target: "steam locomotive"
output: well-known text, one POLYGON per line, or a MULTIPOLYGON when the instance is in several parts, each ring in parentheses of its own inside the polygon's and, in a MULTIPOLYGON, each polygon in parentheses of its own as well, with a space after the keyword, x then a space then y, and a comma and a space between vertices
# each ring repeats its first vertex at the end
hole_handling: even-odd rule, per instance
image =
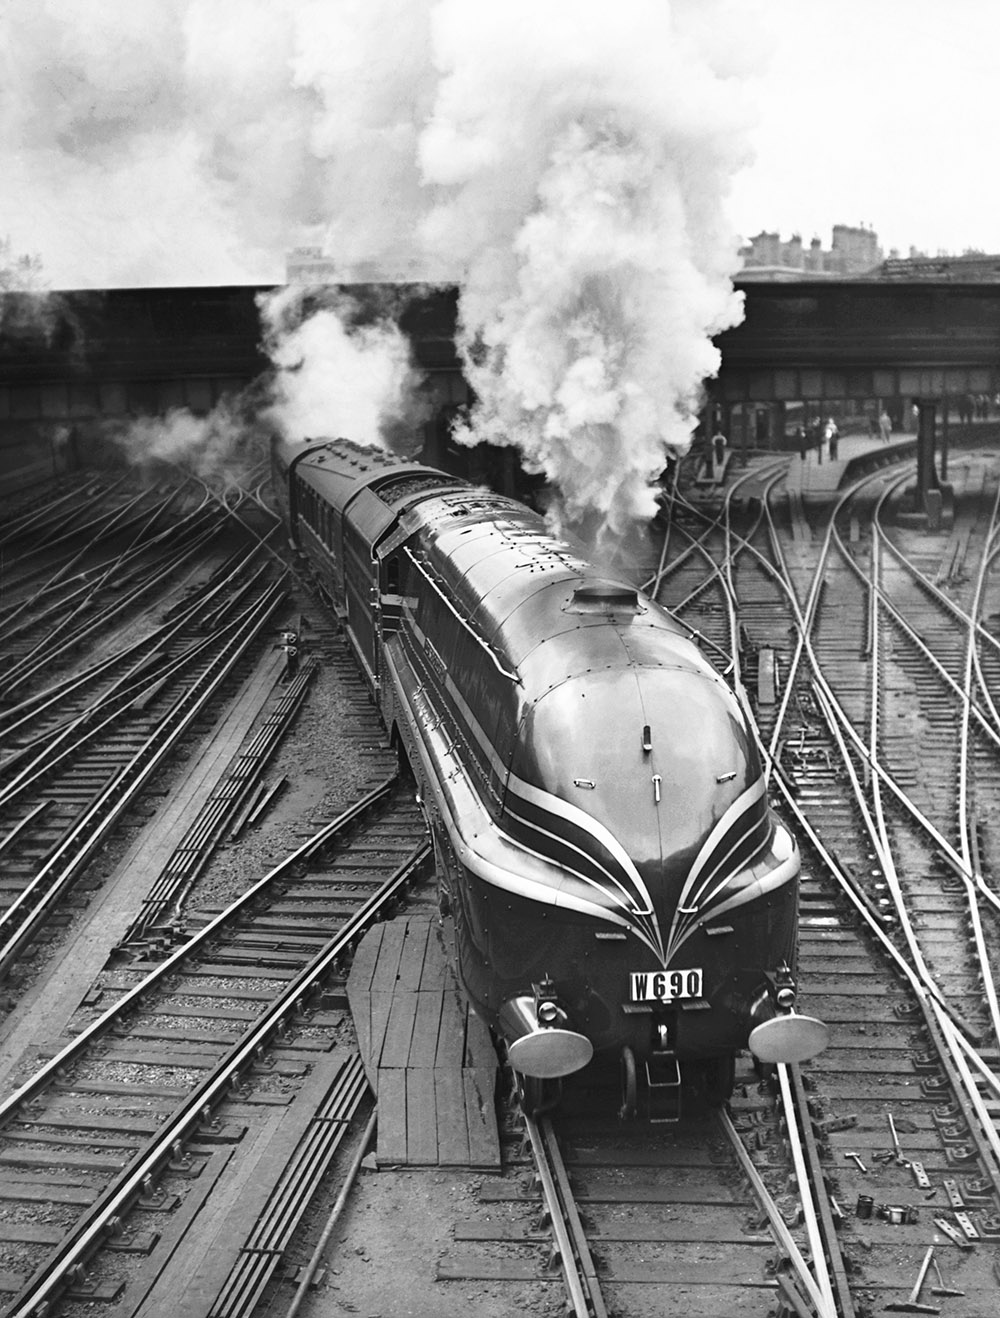
POLYGON ((554 1082, 587 1066, 595 1054, 619 1060, 623 1115, 634 1112, 641 1091, 653 1114, 675 1115, 682 1088, 717 1101, 731 1092, 734 1056, 747 1045, 763 1063, 803 1060, 825 1046, 826 1026, 794 1011, 799 856, 794 839, 769 810, 757 746, 738 698, 675 620, 628 582, 594 568, 578 544, 551 535, 542 518, 514 500, 344 439, 293 445, 277 439, 273 448, 274 485, 292 539, 335 607, 386 726, 410 764, 435 847, 441 909, 453 916, 458 976, 474 1007, 504 1040, 527 1107, 546 1105, 554 1082))

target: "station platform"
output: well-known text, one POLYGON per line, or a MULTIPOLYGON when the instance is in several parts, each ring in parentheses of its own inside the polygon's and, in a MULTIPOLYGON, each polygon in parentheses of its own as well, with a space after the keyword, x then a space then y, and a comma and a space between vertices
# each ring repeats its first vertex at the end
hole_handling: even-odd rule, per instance
POLYGON ((462 998, 452 970, 450 922, 441 923, 427 914, 389 920, 368 932, 357 949, 347 983, 347 993, 367 1077, 378 1101, 377 1162, 397 1166, 442 1166, 497 1170, 501 1162, 495 1100, 498 1062, 488 1029, 462 998))
POLYGON ((853 461, 879 451, 889 454, 902 449, 915 449, 916 437, 915 433, 899 432, 886 441, 867 435, 843 435, 839 440, 836 459, 831 459, 825 450, 821 455, 818 449, 809 449, 803 459, 797 452, 791 455, 785 486, 790 495, 801 497, 804 502, 825 501, 831 498, 840 487, 853 461))

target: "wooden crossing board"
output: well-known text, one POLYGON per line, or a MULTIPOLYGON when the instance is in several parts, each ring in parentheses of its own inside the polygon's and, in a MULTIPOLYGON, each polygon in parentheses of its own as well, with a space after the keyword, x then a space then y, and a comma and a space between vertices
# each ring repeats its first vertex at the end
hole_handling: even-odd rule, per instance
POLYGON ((445 946, 449 932, 428 916, 407 916, 379 924, 366 935, 357 949, 347 983, 347 993, 366 1073, 378 1100, 378 1160, 397 1165, 499 1167, 500 1158, 495 1106, 497 1060, 488 1029, 464 1001, 454 977, 445 946))

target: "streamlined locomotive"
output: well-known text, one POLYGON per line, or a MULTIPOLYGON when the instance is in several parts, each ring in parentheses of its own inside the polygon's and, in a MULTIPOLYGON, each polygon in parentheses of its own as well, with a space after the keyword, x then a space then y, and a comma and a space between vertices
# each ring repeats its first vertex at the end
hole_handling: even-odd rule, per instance
POLYGON ((335 606, 385 724, 409 761, 435 845, 442 909, 453 916, 458 976, 473 1005, 505 1041, 526 1102, 540 1104, 543 1083, 585 1068, 595 1053, 620 1058, 626 1112, 635 1109, 636 1074, 669 1109, 687 1077, 718 1099, 729 1094, 734 1054, 748 1046, 764 1062, 804 1060, 825 1045, 825 1026, 794 1012, 798 855, 794 839, 769 810, 757 744, 737 697, 677 622, 632 585, 591 565, 579 546, 550 534, 542 518, 517 502, 388 454, 338 440, 273 446, 275 485, 292 538, 335 606))

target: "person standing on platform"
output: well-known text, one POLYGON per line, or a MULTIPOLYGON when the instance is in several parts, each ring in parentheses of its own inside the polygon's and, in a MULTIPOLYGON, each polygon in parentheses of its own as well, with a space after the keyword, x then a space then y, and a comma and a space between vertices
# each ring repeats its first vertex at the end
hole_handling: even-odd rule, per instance
POLYGON ((727 440, 725 436, 721 431, 717 431, 711 440, 714 468, 718 469, 721 468, 724 461, 727 444, 727 440))
POLYGON ((892 422, 887 412, 884 408, 879 415, 879 429, 883 443, 888 443, 890 439, 892 431, 892 422))
POLYGON ((284 651, 286 658, 286 663, 284 679, 286 683, 294 680, 298 672, 299 662, 299 643, 297 631, 285 629, 282 633, 281 642, 278 648, 284 651))
POLYGON ((811 439, 811 447, 815 447, 817 458, 817 462, 821 465, 823 458, 824 436, 822 424, 818 417, 811 425, 810 429, 811 439))
POLYGON ((828 445, 828 454, 831 461, 835 461, 837 458, 839 441, 839 430, 834 419, 830 416, 826 424, 824 435, 826 441, 828 445))

